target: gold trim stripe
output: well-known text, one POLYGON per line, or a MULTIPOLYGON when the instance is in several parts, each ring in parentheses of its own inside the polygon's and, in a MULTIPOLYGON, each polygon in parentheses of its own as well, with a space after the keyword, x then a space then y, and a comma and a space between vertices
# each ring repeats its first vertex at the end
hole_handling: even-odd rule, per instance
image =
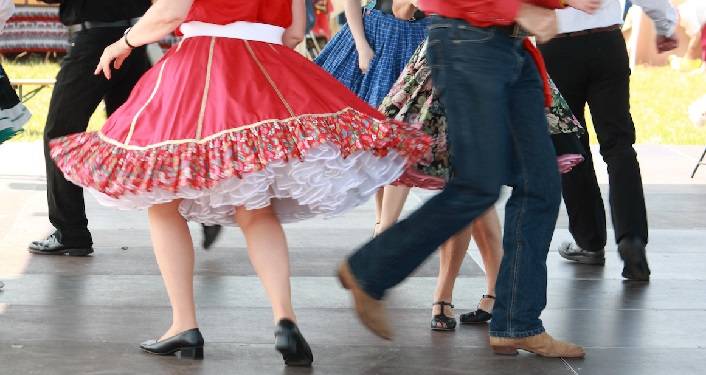
POLYGON ((209 51, 209 55, 207 64, 207 68, 204 88, 202 98, 196 132, 195 139, 201 139, 201 137, 205 115, 209 89, 210 88, 211 74, 213 60, 214 50, 216 38, 212 36, 209 51))
MULTIPOLYGON (((305 114, 282 119, 270 119, 247 125, 224 130, 201 139, 189 139, 171 140, 145 146, 135 146, 121 143, 107 136, 100 131, 98 132, 99 138, 105 142, 124 149, 137 151, 153 149, 167 145, 176 145, 190 143, 203 144, 208 142, 223 135, 257 127, 270 123, 281 122, 286 122, 305 117, 313 118, 332 117, 339 116, 347 112, 351 111, 360 115, 367 117, 351 107, 347 107, 337 112, 321 114, 305 114)), ((384 121, 370 118, 370 120, 379 123, 384 121)))
POLYGON ((269 83, 291 116, 296 116, 293 110, 289 104, 285 99, 273 80, 272 79, 269 74, 256 56, 249 43, 247 40, 244 40, 246 47, 250 54, 269 83))
POLYGON ((127 145, 130 141, 134 133, 138 119, 144 111, 154 98, 161 84, 163 73, 169 58, 167 58, 163 62, 158 75, 157 81, 153 90, 149 98, 144 104, 138 111, 133 118, 128 134, 124 142, 127 145))

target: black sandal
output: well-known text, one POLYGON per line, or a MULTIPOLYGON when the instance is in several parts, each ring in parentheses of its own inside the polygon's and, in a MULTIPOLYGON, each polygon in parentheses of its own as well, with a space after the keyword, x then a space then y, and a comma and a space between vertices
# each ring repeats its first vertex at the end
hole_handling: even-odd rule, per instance
MULTIPOLYGON (((480 324, 485 323, 491 320, 492 314, 484 310, 483 310, 479 308, 475 311, 460 315, 460 320, 461 324, 480 324)), ((491 299, 495 300, 496 297, 491 295, 483 295, 481 299, 491 299)))
POLYGON ((431 330, 436 331, 454 331, 456 327, 457 323, 455 318, 444 315, 444 310, 446 306, 453 308, 455 307, 452 304, 444 301, 440 301, 433 303, 433 306, 438 304, 441 308, 440 314, 434 315, 431 321, 431 330))

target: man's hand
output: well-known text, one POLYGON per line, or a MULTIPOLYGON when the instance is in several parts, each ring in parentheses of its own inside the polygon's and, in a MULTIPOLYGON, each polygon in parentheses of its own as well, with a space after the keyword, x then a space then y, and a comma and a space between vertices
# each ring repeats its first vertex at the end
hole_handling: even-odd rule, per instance
POLYGON ((566 0, 566 4, 573 8, 580 10, 589 14, 593 14, 595 12, 600 8, 602 4, 602 0, 566 0))
POLYGON ((557 18, 554 10, 549 9, 536 6, 523 2, 516 18, 516 22, 526 30, 535 36, 538 43, 543 43, 547 42, 557 34, 558 30, 557 18))
POLYGON ((678 41, 675 35, 669 37, 665 36, 658 35, 656 40, 656 44, 658 52, 661 53, 667 52, 676 49, 678 46, 678 41))

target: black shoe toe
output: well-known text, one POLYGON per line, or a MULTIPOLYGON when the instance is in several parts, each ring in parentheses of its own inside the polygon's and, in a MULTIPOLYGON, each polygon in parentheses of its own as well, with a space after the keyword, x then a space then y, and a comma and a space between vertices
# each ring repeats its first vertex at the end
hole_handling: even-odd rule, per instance
POLYGON ((624 266, 622 276, 627 279, 635 281, 648 281, 651 274, 646 256, 645 242, 638 238, 623 238, 618 245, 618 251, 622 260, 624 261, 624 266))

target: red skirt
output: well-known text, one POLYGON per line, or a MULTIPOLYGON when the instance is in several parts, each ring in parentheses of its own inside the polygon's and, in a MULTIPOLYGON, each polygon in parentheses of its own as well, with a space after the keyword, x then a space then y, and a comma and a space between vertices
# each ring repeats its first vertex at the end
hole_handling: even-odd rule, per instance
POLYGON ((361 100, 322 69, 286 47, 269 43, 217 37, 193 37, 172 48, 138 83, 126 103, 113 114, 99 132, 76 134, 51 141, 51 155, 69 180, 95 193, 101 203, 122 208, 143 208, 181 198, 180 212, 188 219, 208 224, 232 225, 235 207, 254 209, 272 204, 284 223, 320 214, 329 215, 339 214, 366 201, 378 187, 392 182, 400 176, 406 165, 417 161, 429 147, 430 140, 421 133, 403 124, 389 120, 361 100))

